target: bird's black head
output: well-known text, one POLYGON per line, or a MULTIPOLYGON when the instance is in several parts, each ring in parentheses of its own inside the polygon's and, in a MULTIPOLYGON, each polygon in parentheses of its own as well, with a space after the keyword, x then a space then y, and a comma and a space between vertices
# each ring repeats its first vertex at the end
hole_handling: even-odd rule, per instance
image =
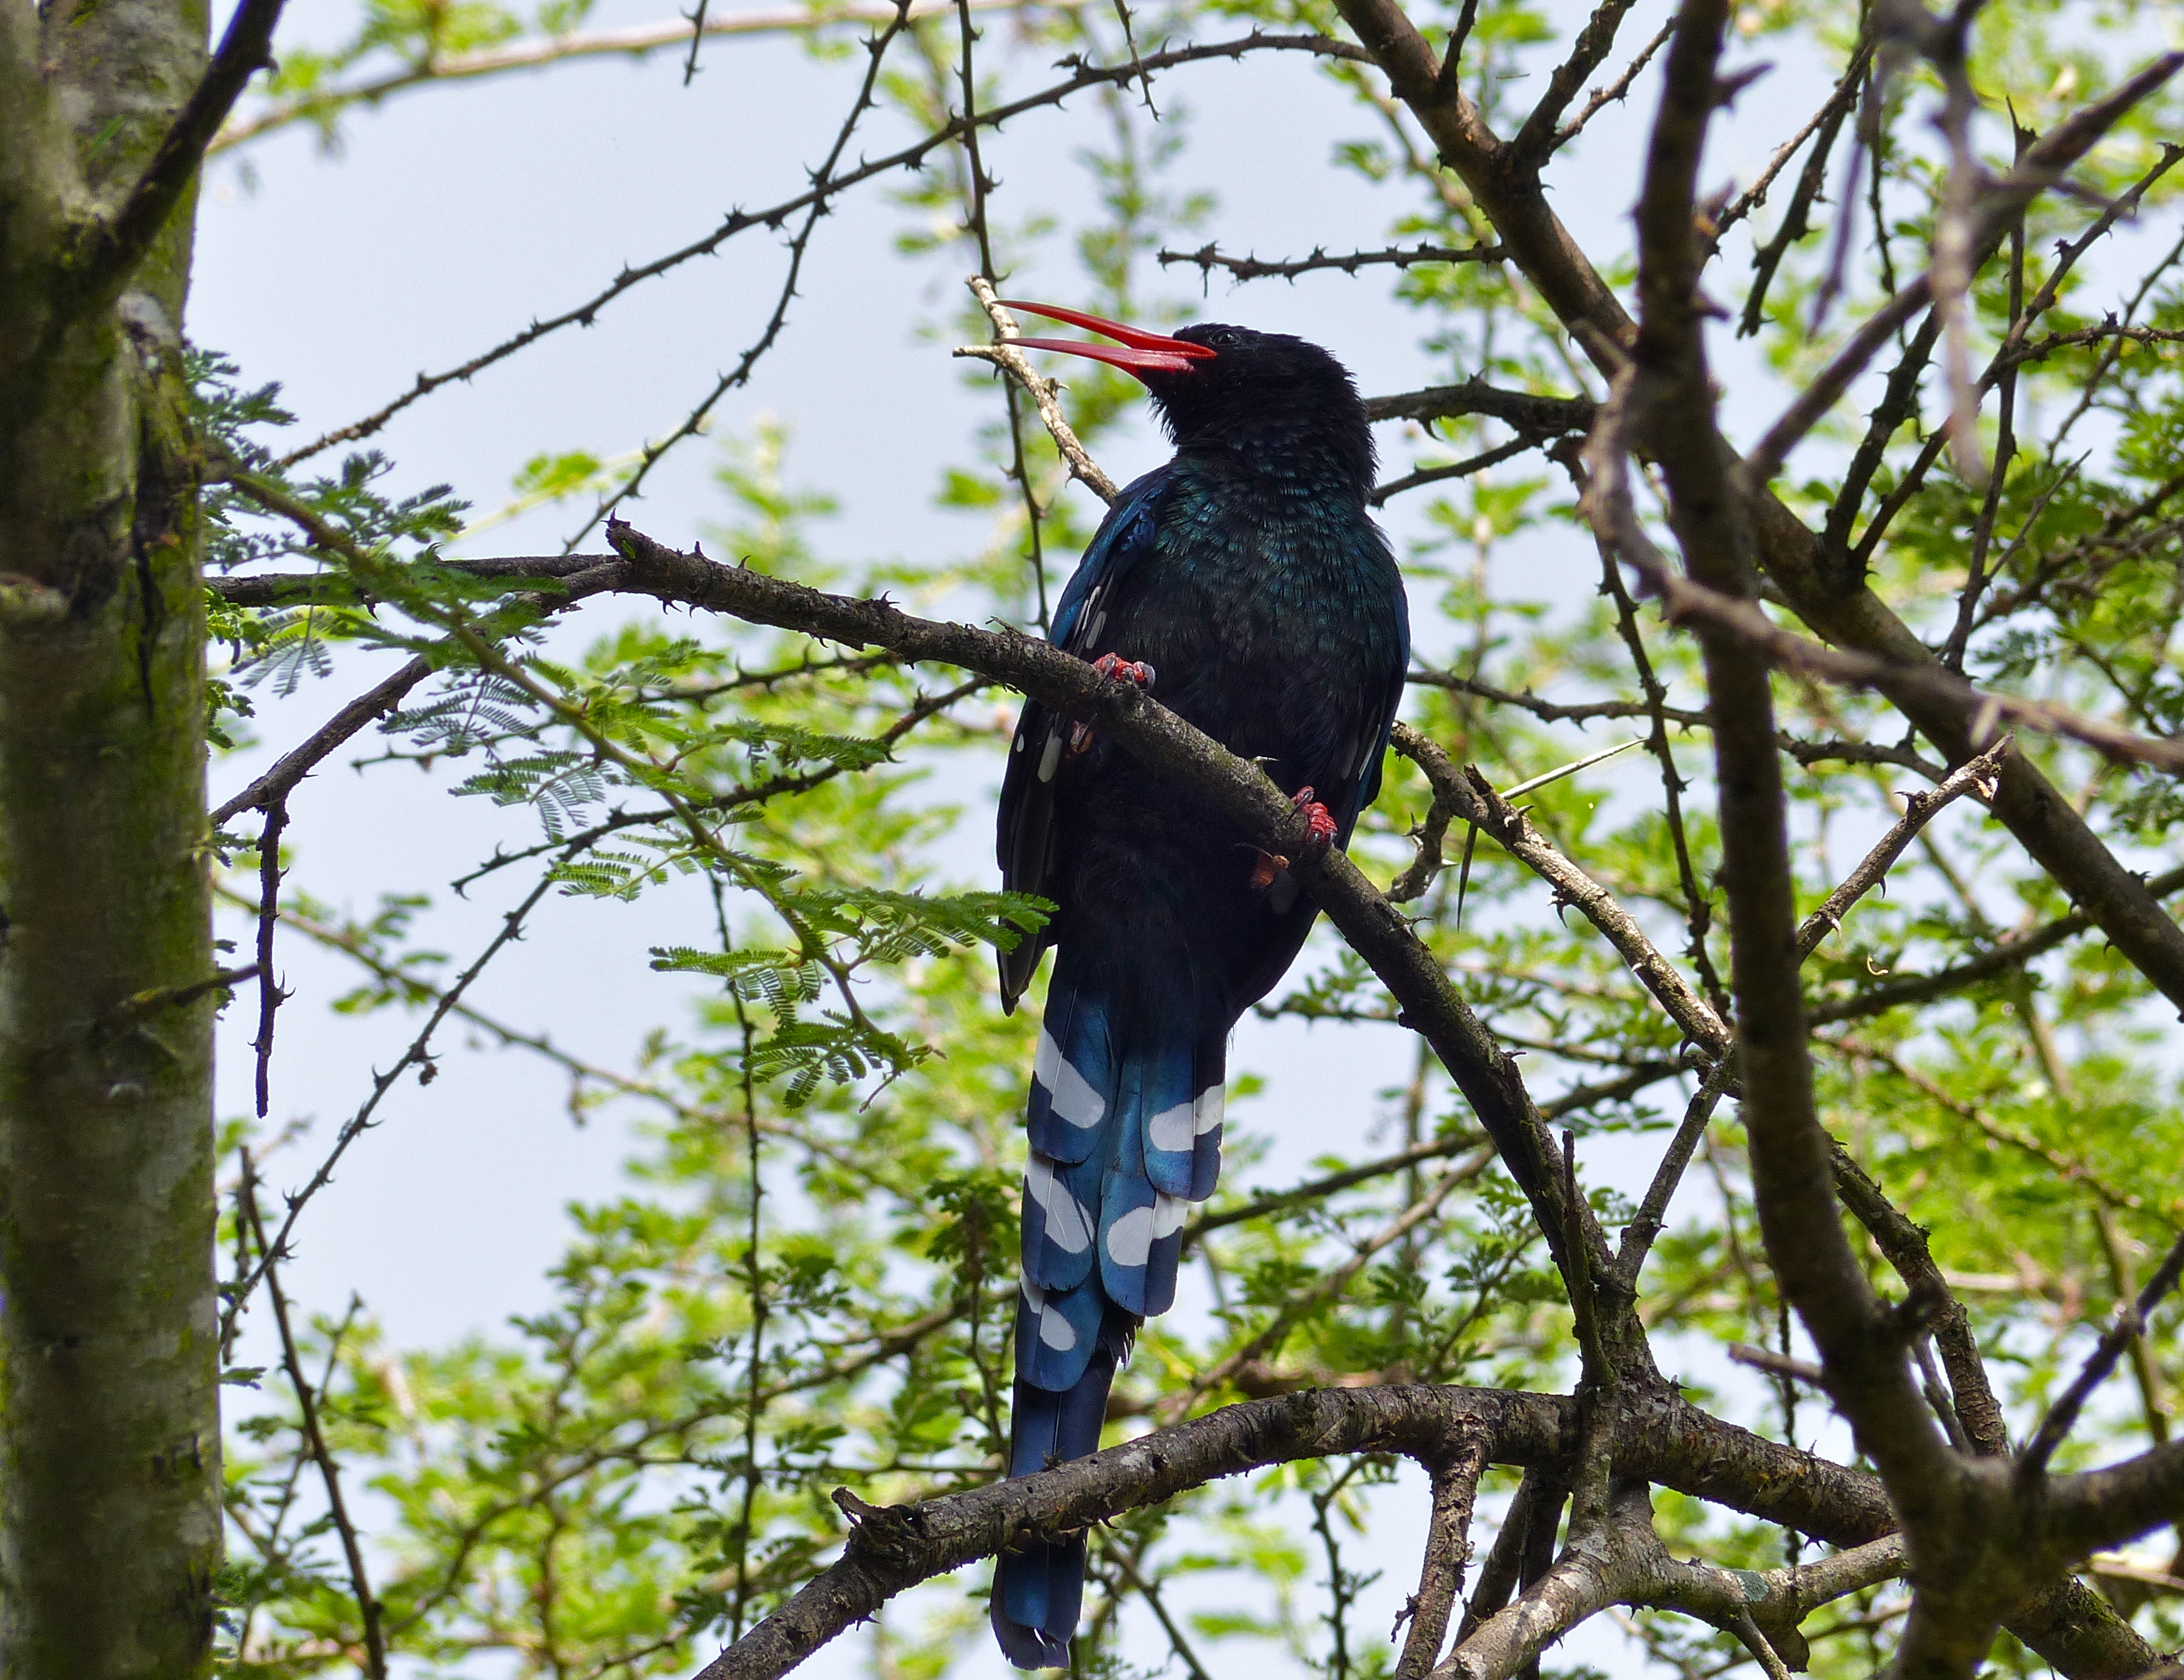
POLYGON ((1119 346, 1051 339, 1018 339, 1018 345, 1084 355, 1125 368, 1147 386, 1169 434, 1184 454, 1219 452, 1245 466, 1284 472, 1324 471, 1364 494, 1373 484, 1375 453, 1362 404, 1349 371, 1323 349, 1298 338, 1221 323, 1200 323, 1163 336, 1078 312, 1045 305, 1011 304, 1118 339, 1119 346))

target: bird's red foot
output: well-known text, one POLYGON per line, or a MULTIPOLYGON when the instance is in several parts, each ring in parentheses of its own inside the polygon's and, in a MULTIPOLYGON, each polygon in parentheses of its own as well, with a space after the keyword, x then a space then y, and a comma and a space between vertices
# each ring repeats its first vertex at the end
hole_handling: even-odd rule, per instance
POLYGON ((1154 667, 1150 663, 1126 660, 1112 651, 1102 655, 1091 662, 1093 669, 1101 675, 1148 689, 1153 685, 1156 677, 1154 667))
MULTIPOLYGON (((1112 651, 1102 655, 1092 661, 1092 669, 1100 675, 1149 689, 1155 684, 1156 672, 1149 662, 1129 661, 1112 651)), ((1090 746, 1094 734, 1089 725, 1078 721, 1072 723, 1068 747, 1072 755, 1083 753, 1090 746)))
POLYGON ((1325 806, 1316 800, 1313 788, 1308 784, 1301 788, 1292 798, 1292 805, 1307 820, 1307 846, 1314 851, 1325 850, 1335 840, 1337 825, 1325 806))
MULTIPOLYGON (((1300 789, 1291 800, 1294 807, 1307 821, 1306 847, 1314 853, 1324 851, 1336 837, 1337 825, 1326 807, 1314 798, 1314 789, 1309 784, 1300 789)), ((1250 880, 1251 890, 1256 892, 1268 890, 1279 873, 1290 867, 1290 860, 1282 855, 1258 851, 1250 880)))

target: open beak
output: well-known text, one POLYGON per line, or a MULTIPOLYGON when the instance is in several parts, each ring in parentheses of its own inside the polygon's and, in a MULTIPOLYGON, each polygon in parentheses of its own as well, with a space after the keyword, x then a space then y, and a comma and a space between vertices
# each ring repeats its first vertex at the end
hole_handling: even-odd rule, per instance
POLYGON ((1190 371, 1195 362, 1215 357, 1217 353, 1210 348, 1142 330, 1086 313, 1061 307, 1002 299, 1005 307, 1067 323, 1118 341, 1117 345, 1036 338, 1020 338, 1011 341, 1018 349, 1036 349, 1084 356, 1116 366, 1141 377, 1147 372, 1178 373, 1190 371))

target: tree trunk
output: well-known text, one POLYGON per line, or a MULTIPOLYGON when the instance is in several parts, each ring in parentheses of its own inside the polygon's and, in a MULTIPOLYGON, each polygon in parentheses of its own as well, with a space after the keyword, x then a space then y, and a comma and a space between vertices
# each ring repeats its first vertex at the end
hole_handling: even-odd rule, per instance
POLYGON ((203 631, 196 472, 187 426, 181 344, 193 193, 131 272, 99 272, 85 258, 84 231, 136 176, 203 69, 206 14, 195 0, 47 1, 42 13, 18 3, 0 20, 0 1672, 14 1680, 167 1680, 209 1672, 220 1522, 214 1286, 209 915, 205 861, 203 631))

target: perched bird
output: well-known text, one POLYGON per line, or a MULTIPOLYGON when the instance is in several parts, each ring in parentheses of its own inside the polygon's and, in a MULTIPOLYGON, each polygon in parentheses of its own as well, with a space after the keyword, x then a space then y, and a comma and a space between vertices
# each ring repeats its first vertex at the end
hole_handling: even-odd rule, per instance
MULTIPOLYGON (((1317 912, 1290 871, 1195 794, 1145 768, 1113 743, 1031 700, 1015 734, 999 804, 999 857, 1006 885, 1059 907, 1043 930, 1000 957, 1004 1005, 1013 1009, 1050 944, 1057 949, 1030 1095, 1010 1476, 1022 1476, 1096 1450, 1111 1385, 1142 1322, 1173 1303, 1186 1207, 1211 1195, 1219 1171, 1227 1038, 1237 1019, 1276 984, 1299 952, 1317 912)), ((1343 843, 1373 798, 1407 667, 1409 625, 1401 579, 1388 543, 1367 513, 1376 455, 1363 406, 1348 371, 1323 349, 1293 337, 1206 323, 1165 337, 1061 308, 1011 304, 1117 340, 1117 344, 1020 338, 1017 347, 1081 354, 1127 369, 1147 386, 1177 454, 1119 494, 1059 602, 1050 639, 1117 679, 1133 681, 1235 753, 1256 758, 1309 819, 1315 844, 1343 843)), ((1079 1612, 1086 1549, 1082 1537, 1028 1543, 999 1559, 990 1616, 1003 1653, 1021 1667, 1064 1666, 1079 1612)))

